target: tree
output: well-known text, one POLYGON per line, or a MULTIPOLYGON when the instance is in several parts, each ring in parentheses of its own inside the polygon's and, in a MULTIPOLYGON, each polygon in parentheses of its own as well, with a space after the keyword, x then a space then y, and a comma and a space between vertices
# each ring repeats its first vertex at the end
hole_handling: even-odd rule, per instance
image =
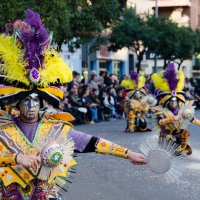
POLYGON ((200 30, 198 29, 196 29, 194 33, 195 33, 195 39, 194 48, 194 52, 192 52, 196 55, 194 56, 198 56, 200 53, 200 30))
POLYGON ((46 28, 52 31, 54 35, 53 40, 61 46, 62 42, 68 43, 72 51, 74 47, 78 48, 81 44, 85 44, 91 42, 95 35, 96 39, 94 45, 96 48, 103 41, 101 35, 102 30, 109 27, 118 19, 120 15, 120 11, 119 4, 117 0, 111 0, 107 1, 103 0, 44 0, 19 0, 21 1, 7 0, 9 1, 0 0, 0 27, 2 28, 6 23, 13 22, 17 19, 24 19, 24 14, 26 9, 29 8, 34 11, 39 13, 46 28), (74 37, 77 40, 73 40, 74 37))
POLYGON ((195 43, 196 37, 195 39, 195 34, 192 30, 191 28, 187 27, 180 27, 177 32, 178 36, 179 47, 178 48, 173 59, 174 62, 178 64, 178 69, 179 71, 180 67, 184 60, 191 59, 194 54, 195 43), (179 62, 177 60, 178 58, 179 62))
POLYGON ((149 26, 151 26, 155 29, 155 33, 154 40, 157 40, 157 42, 153 49, 156 49, 157 53, 163 57, 164 61, 164 70, 168 63, 174 59, 174 55, 176 54, 179 47, 179 44, 178 35, 176 32, 178 31, 178 27, 177 24, 166 18, 155 18, 151 17, 153 18, 149 18, 148 22, 149 26))
POLYGON ((141 69, 141 62, 143 58, 144 53, 148 50, 148 47, 154 48, 152 46, 153 39, 155 34, 154 28, 148 25, 147 20, 147 18, 144 18, 144 15, 140 15, 136 14, 135 9, 131 8, 127 8, 129 9, 125 9, 120 20, 112 28, 112 32, 110 38, 111 45, 109 46, 109 50, 116 51, 123 48, 124 47, 126 47, 136 53, 138 61, 136 65, 138 73, 141 69))
POLYGON ((187 27, 178 27, 178 25, 170 20, 171 19, 163 18, 149 18, 148 20, 149 26, 152 26, 156 30, 155 39, 157 39, 157 43, 155 47, 154 47, 157 51, 160 56, 161 54, 164 60, 164 70, 168 63, 172 61, 178 64, 178 69, 180 69, 180 67, 184 60, 189 59, 191 59, 194 51, 195 35, 191 28, 187 27))

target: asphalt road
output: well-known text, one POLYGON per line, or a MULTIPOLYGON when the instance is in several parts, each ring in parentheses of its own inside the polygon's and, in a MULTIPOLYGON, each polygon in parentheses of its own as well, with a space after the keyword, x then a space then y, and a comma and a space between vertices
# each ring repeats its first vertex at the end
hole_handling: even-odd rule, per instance
MULTIPOLYGON (((190 143, 193 148, 193 154, 184 158, 184 165, 186 168, 183 174, 176 183, 164 184, 166 183, 152 177, 145 179, 147 170, 147 166, 137 166, 133 165, 125 159, 107 155, 102 155, 94 153, 80 154, 75 158, 78 163, 76 167, 77 172, 74 176, 74 179, 67 193, 66 200, 91 200, 95 199, 102 200, 200 200, 200 127, 191 124, 189 128, 191 134, 190 143)), ((77 126, 74 128, 87 134, 90 134, 104 138, 127 147, 134 151, 139 152, 138 146, 145 140, 156 137, 152 132, 146 132, 124 133, 125 125, 126 123, 124 119, 121 119, 116 121, 99 123, 98 124, 77 126)), ((197 110, 195 116, 200 119, 200 110, 197 110)))

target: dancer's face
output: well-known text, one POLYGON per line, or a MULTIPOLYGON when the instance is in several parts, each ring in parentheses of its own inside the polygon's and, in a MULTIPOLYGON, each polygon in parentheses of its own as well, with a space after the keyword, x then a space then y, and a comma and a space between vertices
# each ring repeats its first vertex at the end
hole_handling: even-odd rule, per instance
POLYGON ((178 103, 176 98, 172 98, 169 103, 169 108, 171 109, 175 109, 177 107, 178 103))
POLYGON ((138 91, 134 94, 135 99, 139 100, 141 97, 141 93, 142 92, 138 91))
POLYGON ((33 93, 33 94, 30 95, 24 98, 20 103, 20 113, 22 116, 28 120, 33 120, 38 118, 38 115, 40 107, 40 100, 38 96, 38 95, 33 93))

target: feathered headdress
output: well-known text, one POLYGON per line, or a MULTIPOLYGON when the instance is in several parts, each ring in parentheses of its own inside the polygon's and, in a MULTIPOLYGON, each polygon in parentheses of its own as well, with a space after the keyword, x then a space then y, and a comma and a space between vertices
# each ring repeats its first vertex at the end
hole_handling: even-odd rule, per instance
POLYGON ((121 86, 127 88, 125 89, 132 90, 126 94, 129 96, 130 99, 137 91, 139 91, 144 95, 146 95, 146 92, 144 88, 145 84, 145 77, 143 76, 139 76, 139 74, 137 72, 133 71, 131 71, 130 76, 130 78, 125 79, 121 82, 121 86))
POLYGON ((72 72, 68 65, 50 45, 52 38, 52 33, 45 29, 40 18, 39 14, 28 9, 26 12, 26 17, 23 21, 17 20, 13 23, 13 35, 9 36, 5 34, 0 34, 0 85, 0 96, 0 105, 11 104, 23 98, 31 93, 36 93, 49 103, 56 107, 58 106, 59 100, 63 98, 63 92, 57 86, 72 81, 72 72))
POLYGON ((156 94, 158 101, 159 104, 164 106, 165 107, 171 98, 175 97, 179 99, 180 101, 185 102, 184 92, 182 91, 184 87, 184 76, 183 72, 174 70, 176 69, 173 63, 169 63, 168 66, 165 71, 161 71, 160 74, 153 74, 151 77, 152 80, 156 89, 156 94))

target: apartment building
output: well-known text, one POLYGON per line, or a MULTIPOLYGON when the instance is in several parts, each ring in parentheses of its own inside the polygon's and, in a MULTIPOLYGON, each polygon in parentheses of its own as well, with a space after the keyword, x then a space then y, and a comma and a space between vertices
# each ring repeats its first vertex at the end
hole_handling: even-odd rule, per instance
MULTIPOLYGON (((158 6, 158 17, 166 17, 170 18, 180 26, 184 26, 186 27, 190 26, 194 31, 196 28, 200 28, 200 0, 157 0, 158 6)), ((194 57, 192 60, 188 60, 183 62, 182 67, 181 66, 182 71, 190 77, 195 76, 200 76, 200 60, 194 57)), ((160 59, 158 54, 158 71, 160 70, 162 65, 162 60, 160 56, 160 59)), ((151 3, 152 8, 155 10, 156 2, 156 0, 149 0, 151 3)), ((152 52, 151 56, 148 55, 147 59, 149 60, 154 59, 155 55, 154 56, 152 52)), ((149 65, 154 65, 154 64, 153 60, 152 62, 148 61, 149 65)))

